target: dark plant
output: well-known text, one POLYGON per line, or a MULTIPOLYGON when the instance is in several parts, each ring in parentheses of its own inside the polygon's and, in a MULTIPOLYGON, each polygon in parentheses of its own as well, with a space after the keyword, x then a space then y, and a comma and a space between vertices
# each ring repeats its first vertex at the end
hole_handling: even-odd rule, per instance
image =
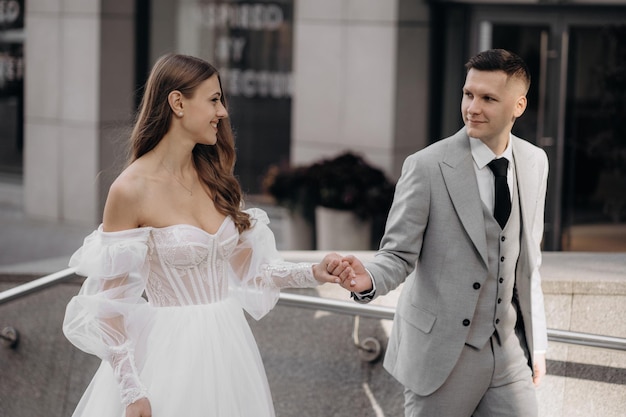
POLYGON ((354 212, 360 219, 370 219, 380 215, 386 215, 391 205, 395 185, 389 181, 381 170, 370 165, 362 158, 352 153, 347 152, 334 158, 320 160, 307 167, 301 167, 285 170, 271 169, 266 177, 266 191, 275 198, 278 203, 294 211, 299 211, 307 219, 313 219, 315 207, 320 206, 341 210, 348 210, 354 212))
POLYGON ((277 204, 286 208, 291 212, 301 214, 308 223, 314 224, 314 214, 316 202, 315 193, 311 191, 314 187, 309 176, 307 167, 298 167, 285 169, 281 169, 276 166, 271 166, 268 171, 264 179, 262 187, 264 191, 275 199, 277 204))

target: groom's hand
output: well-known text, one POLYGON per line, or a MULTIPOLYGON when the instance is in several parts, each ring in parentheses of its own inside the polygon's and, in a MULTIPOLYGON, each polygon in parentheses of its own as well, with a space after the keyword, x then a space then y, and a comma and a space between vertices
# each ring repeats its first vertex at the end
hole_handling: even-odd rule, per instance
POLYGON ((359 259, 352 255, 348 255, 342 259, 342 264, 346 263, 351 267, 352 272, 349 276, 341 274, 342 281, 340 286, 352 292, 358 293, 371 291, 373 289, 372 280, 370 275, 365 268, 363 264, 359 259))

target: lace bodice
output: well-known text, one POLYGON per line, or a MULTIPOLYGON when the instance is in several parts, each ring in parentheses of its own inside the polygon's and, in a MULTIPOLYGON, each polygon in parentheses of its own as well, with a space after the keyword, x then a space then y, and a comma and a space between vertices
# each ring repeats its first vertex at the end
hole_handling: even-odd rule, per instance
POLYGON ((149 272, 146 284, 146 294, 149 301, 156 306, 166 306, 200 304, 217 302, 228 296, 228 277, 225 273, 225 266, 237 243, 239 236, 233 223, 228 217, 215 235, 210 234, 199 228, 189 225, 180 225, 157 229, 153 229, 148 240, 147 262, 149 263, 149 272))
POLYGON ((280 287, 311 287, 318 284, 313 276, 311 263, 296 264, 283 261, 276 249, 274 237, 268 226, 269 220, 261 209, 249 209, 253 227, 240 234, 230 217, 226 218, 216 233, 212 234, 194 226, 181 224, 162 228, 147 227, 118 232, 103 232, 101 227, 86 238, 84 244, 71 258, 70 266, 76 267, 77 273, 87 277, 78 295, 71 300, 67 307, 63 328, 65 335, 74 345, 111 363, 120 382, 123 402, 128 403, 146 394, 137 376, 133 359, 134 333, 143 327, 141 320, 148 320, 145 314, 137 314, 138 309, 146 302, 142 296, 145 292, 148 302, 154 307, 165 307, 215 303, 230 297, 236 298, 251 316, 258 319, 272 309, 278 300, 280 287))

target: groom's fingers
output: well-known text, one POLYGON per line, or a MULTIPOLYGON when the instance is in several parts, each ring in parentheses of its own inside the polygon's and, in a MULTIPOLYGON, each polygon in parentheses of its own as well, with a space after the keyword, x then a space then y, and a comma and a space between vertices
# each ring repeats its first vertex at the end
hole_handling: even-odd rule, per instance
POLYGON ((326 270, 329 274, 333 274, 334 269, 336 268, 339 263, 340 262, 336 259, 332 259, 328 261, 326 265, 326 270))
POLYGON ((328 263, 327 268, 328 272, 333 275, 340 277, 341 273, 345 270, 347 263, 343 263, 338 259, 334 259, 328 263))
POLYGON ((348 262, 341 262, 341 266, 335 270, 336 274, 341 280, 342 282, 353 278, 354 276, 354 271, 348 262))

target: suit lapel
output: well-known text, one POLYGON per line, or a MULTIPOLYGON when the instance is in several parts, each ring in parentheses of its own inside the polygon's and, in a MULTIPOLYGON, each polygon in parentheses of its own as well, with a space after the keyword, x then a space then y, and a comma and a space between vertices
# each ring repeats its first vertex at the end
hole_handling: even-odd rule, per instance
POLYGON ((469 144, 469 140, 463 128, 454 135, 443 160, 440 164, 442 176, 458 217, 481 257, 484 263, 488 267, 486 234, 482 204, 480 197, 469 144))

